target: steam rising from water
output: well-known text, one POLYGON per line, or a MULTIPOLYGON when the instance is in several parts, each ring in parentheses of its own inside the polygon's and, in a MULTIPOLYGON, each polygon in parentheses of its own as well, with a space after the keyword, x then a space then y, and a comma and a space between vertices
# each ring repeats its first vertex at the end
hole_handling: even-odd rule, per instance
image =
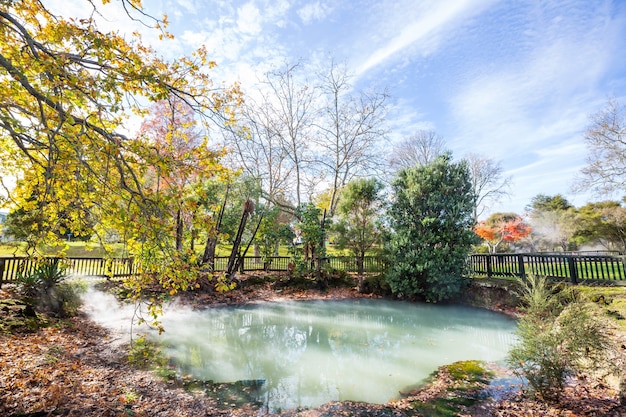
MULTIPOLYGON (((162 319, 166 332, 160 336, 152 336, 167 347, 166 351, 177 361, 181 373, 190 373, 199 379, 219 382, 258 381, 260 385, 259 398, 269 410, 319 405, 332 400, 350 400, 383 403, 397 396, 399 391, 419 382, 441 365, 467 359, 502 361, 514 341, 515 322, 503 316, 483 310, 458 306, 445 306, 377 300, 351 301, 307 301, 258 304, 234 308, 215 308, 199 311, 173 306, 166 308, 162 319)), ((85 298, 93 319, 110 328, 128 332, 133 311, 130 306, 120 307, 111 296, 91 290, 85 298)))

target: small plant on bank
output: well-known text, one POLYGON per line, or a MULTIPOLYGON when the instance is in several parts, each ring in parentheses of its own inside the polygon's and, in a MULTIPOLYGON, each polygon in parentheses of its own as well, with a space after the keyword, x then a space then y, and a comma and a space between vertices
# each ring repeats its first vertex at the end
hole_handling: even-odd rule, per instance
POLYGON ((131 365, 142 369, 146 369, 152 366, 158 359, 160 352, 157 346, 153 342, 148 341, 145 337, 141 336, 132 341, 128 354, 128 360, 131 365))
POLYGON ((129 348, 128 355, 127 357, 130 364, 135 367, 141 369, 148 369, 153 370, 161 377, 167 380, 171 380, 176 378, 176 372, 168 366, 169 358, 163 352, 157 344, 149 340, 144 336, 140 336, 133 340, 129 348))
POLYGON ((546 400, 557 400, 568 377, 576 375, 588 370, 610 369, 610 360, 613 356, 612 345, 609 335, 609 329, 599 315, 596 306, 579 301, 571 292, 565 289, 557 290, 543 278, 532 276, 522 283, 522 298, 525 303, 524 310, 525 314, 519 322, 518 329, 519 343, 509 353, 508 362, 515 374, 526 379, 536 395, 546 400))
POLYGON ((58 258, 52 259, 44 259, 37 261, 36 266, 26 273, 18 273, 18 285, 23 295, 37 308, 43 311, 62 318, 69 317, 76 314, 81 304, 79 294, 85 290, 84 284, 73 282, 66 282, 67 275, 66 271, 66 267, 58 258))

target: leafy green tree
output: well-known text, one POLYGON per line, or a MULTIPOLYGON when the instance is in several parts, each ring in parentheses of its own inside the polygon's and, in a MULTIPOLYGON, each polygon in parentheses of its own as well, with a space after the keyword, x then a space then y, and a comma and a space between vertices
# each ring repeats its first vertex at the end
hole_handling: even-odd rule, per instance
POLYGON ((300 220, 298 227, 301 234, 305 260, 314 260, 325 256, 325 244, 324 246, 325 232, 323 214, 321 209, 312 204, 307 204, 299 208, 298 213, 300 220))
MULTIPOLYGON (((45 220, 42 207, 38 205, 26 210, 22 207, 18 207, 9 212, 6 218, 5 229, 5 234, 18 241, 27 242, 26 252, 30 253, 38 244, 37 238, 45 227, 45 220)), ((93 225, 92 217, 88 211, 84 210, 79 201, 69 202, 67 208, 59 212, 53 227, 55 236, 59 239, 70 238, 74 240, 88 240, 93 233, 93 225), (80 222, 75 219, 79 218, 80 222)))
POLYGON ((359 275, 363 274, 363 267, 365 255, 375 244, 380 243, 381 237, 381 226, 379 222, 379 211, 382 203, 381 192, 384 186, 382 182, 375 179, 360 179, 351 181, 341 192, 338 208, 339 219, 332 228, 335 233, 335 244, 342 249, 349 248, 357 258, 357 266, 359 275))
POLYGON ((539 211, 531 213, 531 221, 535 232, 534 238, 540 249, 551 251, 557 248, 563 251, 576 250, 578 243, 576 237, 579 227, 579 216, 576 209, 572 207, 565 210, 539 211))
POLYGON ((620 202, 614 201, 607 201, 603 202, 590 203, 578 209, 579 217, 577 236, 586 243, 591 244, 598 243, 609 250, 616 250, 626 254, 626 208, 620 202))
POLYGON ((298 221, 295 225, 295 229, 296 239, 301 240, 302 246, 294 248, 294 259, 299 273, 315 270, 316 275, 316 279, 321 288, 324 286, 321 268, 326 254, 325 240, 326 236, 326 220, 325 216, 326 212, 310 203, 299 208, 297 214, 298 221))
POLYGON ((576 209, 566 198, 559 194, 551 196, 540 194, 531 199, 531 203, 527 206, 530 222, 533 227, 533 231, 526 243, 531 245, 531 251, 553 251, 557 249, 564 251, 575 250, 577 246, 575 236, 577 229, 577 216, 576 209))
POLYGON ((260 253, 264 260, 265 268, 269 268, 272 257, 278 255, 278 249, 281 244, 289 245, 293 244, 293 240, 295 235, 290 225, 292 218, 291 214, 284 211, 277 206, 269 208, 264 208, 264 215, 257 233, 255 241, 260 246, 260 253))
POLYGON ((551 211, 566 210, 574 207, 564 196, 558 194, 553 196, 549 196, 544 194, 539 194, 532 198, 529 206, 527 206, 527 210, 532 213, 532 212, 543 211, 551 211))
POLYGON ((422 296, 428 301, 435 302, 452 298, 460 293, 467 284, 467 280, 464 276, 467 258, 472 244, 476 241, 472 218, 474 198, 468 168, 465 161, 453 163, 450 153, 437 158, 430 164, 404 169, 399 172, 393 183, 393 199, 389 212, 391 232, 387 246, 391 256, 387 279, 393 292, 406 296, 422 296))
POLYGON ((18 208, 8 213, 4 226, 4 233, 16 240, 23 241, 27 241, 31 245, 30 239, 34 230, 36 234, 36 230, 40 228, 39 222, 40 216, 40 210, 34 209, 27 211, 22 208, 18 208))

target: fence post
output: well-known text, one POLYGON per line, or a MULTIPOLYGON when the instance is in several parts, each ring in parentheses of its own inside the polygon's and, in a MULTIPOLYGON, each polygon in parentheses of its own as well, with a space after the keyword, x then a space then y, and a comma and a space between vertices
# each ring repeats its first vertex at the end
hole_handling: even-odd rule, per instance
POLYGON ((486 268, 487 266, 487 277, 490 278, 491 278, 492 272, 492 254, 487 254, 489 255, 486 255, 487 262, 486 268))
POLYGON ((524 280, 526 279, 525 269, 524 260, 524 255, 522 254, 518 254, 518 262, 519 274, 521 279, 524 280))
POLYGON ((572 256, 566 256, 566 260, 568 264, 571 282, 574 284, 578 284, 578 278, 576 261, 574 257, 572 256))
POLYGON ((3 278, 5 266, 5 260, 6 259, 0 258, 0 289, 3 283, 3 278))

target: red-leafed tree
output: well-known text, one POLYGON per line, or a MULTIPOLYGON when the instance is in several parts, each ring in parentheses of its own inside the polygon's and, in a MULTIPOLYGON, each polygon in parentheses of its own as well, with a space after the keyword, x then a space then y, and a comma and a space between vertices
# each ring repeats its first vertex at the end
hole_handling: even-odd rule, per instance
POLYGON ((488 219, 477 224, 474 229, 476 234, 483 239, 489 248, 490 253, 496 253, 498 248, 502 242, 515 242, 520 240, 529 235, 532 231, 531 226, 524 221, 521 216, 514 213, 494 213, 488 219))
POLYGON ((202 214, 201 203, 208 198, 201 195, 204 189, 203 182, 226 173, 225 169, 218 163, 221 153, 208 149, 205 135, 200 131, 191 107, 181 100, 175 99, 158 101, 151 107, 149 115, 141 125, 139 136, 152 151, 155 161, 147 161, 149 167, 145 174, 145 181, 151 190, 156 201, 162 206, 164 211, 171 214, 170 219, 160 219, 166 223, 171 223, 174 239, 174 247, 177 252, 183 251, 183 242, 188 234, 189 248, 193 252, 194 241, 200 227, 205 229, 212 220, 209 212, 202 214))

